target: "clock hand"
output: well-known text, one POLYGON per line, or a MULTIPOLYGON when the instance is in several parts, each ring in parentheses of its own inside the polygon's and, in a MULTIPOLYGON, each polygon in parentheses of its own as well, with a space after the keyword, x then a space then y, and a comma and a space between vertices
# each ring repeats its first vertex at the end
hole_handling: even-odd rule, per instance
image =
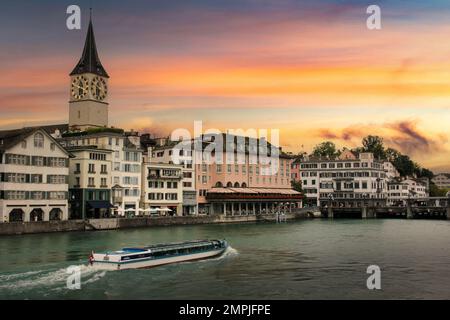
POLYGON ((82 87, 75 84, 73 84, 74 86, 78 88, 83 90, 84 91, 86 90, 82 87))

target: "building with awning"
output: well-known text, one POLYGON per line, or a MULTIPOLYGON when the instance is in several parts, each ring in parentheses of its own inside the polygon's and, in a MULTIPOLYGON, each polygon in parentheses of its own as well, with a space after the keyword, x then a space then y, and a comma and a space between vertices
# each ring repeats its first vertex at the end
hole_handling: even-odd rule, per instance
POLYGON ((278 188, 231 188, 218 187, 209 189, 206 194, 206 198, 211 208, 211 214, 240 215, 250 215, 276 213, 287 213, 292 212, 292 209, 299 206, 299 204, 302 200, 302 194, 292 189, 278 188))

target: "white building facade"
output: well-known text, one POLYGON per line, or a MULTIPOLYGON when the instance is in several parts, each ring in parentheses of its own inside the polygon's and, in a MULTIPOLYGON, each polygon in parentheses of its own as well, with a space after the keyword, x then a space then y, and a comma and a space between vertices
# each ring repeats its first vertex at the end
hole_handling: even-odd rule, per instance
POLYGON ((148 159, 145 159, 142 168, 142 194, 141 201, 143 209, 150 213, 155 213, 161 215, 182 215, 183 209, 182 165, 155 163, 148 162, 148 159))
POLYGON ((440 173, 442 174, 435 175, 432 180, 432 181, 437 187, 442 189, 446 189, 450 190, 450 173, 440 173))
POLYGON ((428 197, 426 185, 414 179, 409 178, 407 179, 395 179, 388 183, 388 204, 393 205, 404 205, 408 199, 421 199, 428 197))
POLYGON ((43 130, 38 128, 27 128, 0 132, 0 222, 20 222, 62 220, 68 220, 68 197, 69 153, 63 148, 47 133, 43 130))
POLYGON ((334 160, 326 159, 315 159, 310 157, 300 161, 300 177, 305 198, 304 202, 310 205, 317 205, 324 204, 331 199, 338 201, 361 199, 387 199, 388 195, 387 183, 388 181, 383 162, 375 159, 372 153, 361 153, 356 159, 338 159, 334 160))

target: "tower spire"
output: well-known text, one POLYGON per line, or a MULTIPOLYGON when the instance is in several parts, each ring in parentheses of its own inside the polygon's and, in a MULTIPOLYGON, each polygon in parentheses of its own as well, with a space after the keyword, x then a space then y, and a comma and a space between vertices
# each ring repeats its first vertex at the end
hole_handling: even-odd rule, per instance
POLYGON ((90 8, 90 18, 87 33, 84 49, 81 58, 76 66, 70 74, 71 75, 75 75, 87 73, 91 73, 105 77, 109 78, 108 74, 102 65, 98 55, 93 28, 92 19, 92 8, 90 8))

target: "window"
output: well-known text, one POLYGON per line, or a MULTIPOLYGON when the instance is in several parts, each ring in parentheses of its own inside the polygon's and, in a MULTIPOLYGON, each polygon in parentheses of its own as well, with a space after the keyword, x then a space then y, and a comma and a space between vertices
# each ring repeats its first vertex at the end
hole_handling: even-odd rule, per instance
POLYGON ((216 173, 222 173, 222 165, 217 164, 216 167, 216 173))
POLYGON ((81 168, 80 167, 80 163, 76 163, 75 166, 75 172, 73 173, 80 173, 81 168))
POLYGON ((88 172, 91 173, 95 173, 95 164, 90 163, 89 166, 88 172))
POLYGON ((57 191, 53 191, 48 193, 48 198, 52 200, 65 200, 67 198, 66 193, 66 192, 57 191))
POLYGON ((34 135, 34 147, 39 148, 43 148, 44 146, 44 135, 41 133, 39 132, 34 135))
POLYGON ((62 175, 48 175, 47 178, 47 183, 52 184, 65 184, 66 182, 66 176, 62 175))
POLYGON ((21 143, 21 147, 24 149, 26 149, 27 145, 27 141, 25 140, 24 139, 21 143))
POLYGON ((89 177, 88 180, 88 187, 95 187, 95 182, 93 177, 89 177))
POLYGON ((183 178, 192 178, 192 172, 183 172, 183 178))
POLYGON ((105 178, 101 178, 101 187, 107 187, 107 179, 105 178))
POLYGON ((33 183, 42 183, 42 175, 40 174, 32 174, 30 177, 30 182, 33 183))
POLYGON ((32 159, 32 165, 37 166, 44 166, 44 157, 37 156, 33 156, 32 159))
POLYGON ((55 149, 55 143, 51 143, 50 146, 51 151, 54 151, 55 149))
POLYGON ((68 162, 67 159, 63 158, 59 158, 49 157, 51 158, 47 158, 47 166, 54 167, 66 167, 68 162))

